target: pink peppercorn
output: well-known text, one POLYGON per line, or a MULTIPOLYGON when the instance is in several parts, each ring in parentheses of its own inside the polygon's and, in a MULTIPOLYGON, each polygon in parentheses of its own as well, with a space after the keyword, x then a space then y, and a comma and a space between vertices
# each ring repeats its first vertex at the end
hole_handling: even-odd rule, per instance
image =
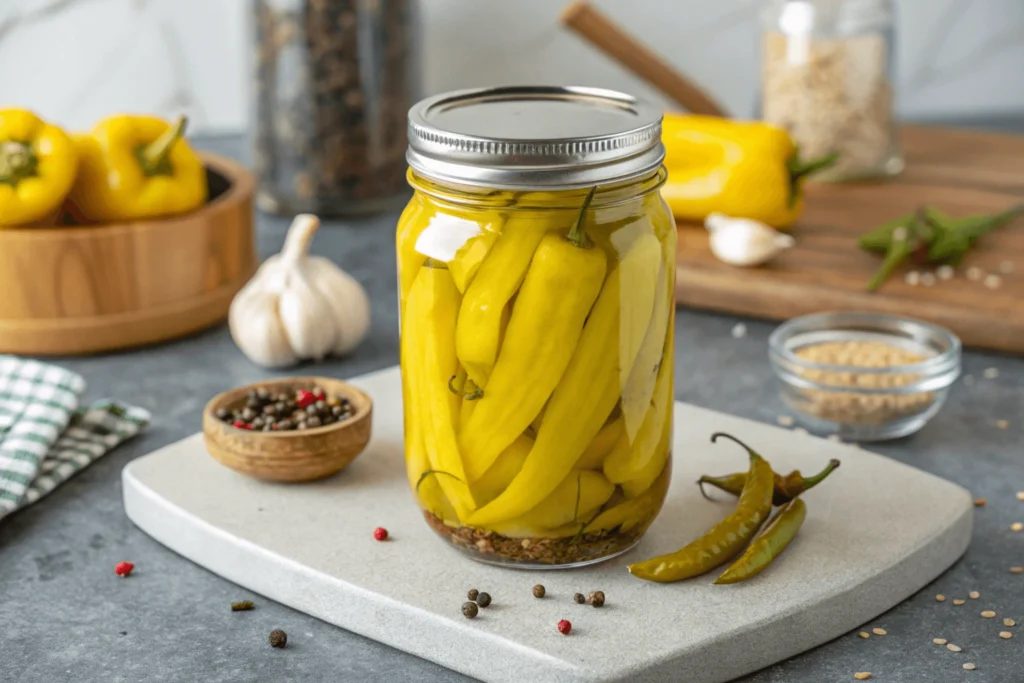
POLYGON ((311 392, 307 390, 299 390, 296 401, 296 405, 300 408, 305 408, 313 404, 317 400, 315 395, 311 392))
POLYGON ((115 566, 115 574, 121 577, 127 577, 131 573, 135 566, 133 563, 122 561, 115 566))
POLYGON ((383 541, 387 540, 388 536, 388 532, 385 528, 381 527, 376 527, 373 532, 374 538, 378 541, 383 541))
POLYGON ((568 620, 564 620, 564 619, 558 622, 557 628, 560 633, 564 635, 568 635, 572 628, 571 624, 568 620))

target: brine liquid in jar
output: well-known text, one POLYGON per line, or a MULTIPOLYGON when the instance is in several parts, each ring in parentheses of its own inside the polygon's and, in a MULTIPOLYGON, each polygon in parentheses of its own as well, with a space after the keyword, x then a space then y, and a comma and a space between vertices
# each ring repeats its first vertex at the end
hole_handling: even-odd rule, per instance
POLYGON ((424 100, 410 111, 409 181, 416 192, 399 221, 397 236, 406 463, 410 486, 429 526, 457 548, 479 561, 524 566, 580 566, 618 555, 635 545, 660 510, 670 479, 672 437, 675 225, 658 191, 665 180, 659 111, 622 93, 586 88, 519 87, 457 92, 424 100))

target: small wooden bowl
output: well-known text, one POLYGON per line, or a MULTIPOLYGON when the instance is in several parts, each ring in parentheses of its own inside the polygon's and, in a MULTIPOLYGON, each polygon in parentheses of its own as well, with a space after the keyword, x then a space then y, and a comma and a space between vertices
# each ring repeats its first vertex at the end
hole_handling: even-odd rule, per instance
POLYGON ((206 168, 210 200, 202 207, 180 216, 104 225, 5 228, 0 233, 0 353, 38 355, 74 355, 95 353, 154 343, 196 332, 224 319, 234 295, 250 279, 258 264, 253 235, 253 175, 238 163, 215 155, 201 154, 206 168))
POLYGON ((203 431, 206 448, 213 458, 222 464, 243 474, 270 481, 285 482, 304 482, 327 477, 345 468, 363 451, 371 436, 372 400, 364 392, 342 381, 320 377, 294 377, 273 380, 236 388, 217 395, 207 403, 203 415, 203 431), (291 391, 309 388, 320 385, 327 394, 348 398, 354 409, 354 414, 345 421, 305 430, 263 432, 240 429, 217 418, 216 411, 221 408, 231 409, 243 404, 250 389, 264 388, 271 391, 291 391))

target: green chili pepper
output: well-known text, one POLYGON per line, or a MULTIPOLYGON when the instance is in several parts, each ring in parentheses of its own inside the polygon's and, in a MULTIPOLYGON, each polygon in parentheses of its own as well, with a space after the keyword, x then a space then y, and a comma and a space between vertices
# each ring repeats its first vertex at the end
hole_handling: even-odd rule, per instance
POLYGON ((1024 211, 1024 206, 1015 206, 1001 213, 988 215, 977 215, 954 219, 933 207, 926 208, 925 213, 929 222, 937 228, 937 235, 929 246, 928 257, 930 261, 948 261, 952 263, 958 263, 977 240, 985 234, 1005 224, 1024 211))
POLYGON ((914 214, 908 214, 887 222, 860 237, 858 243, 861 248, 869 251, 873 251, 881 253, 886 253, 890 247, 895 231, 902 227, 907 229, 914 218, 914 214))
MULTIPOLYGON (((794 470, 787 475, 774 474, 773 505, 778 506, 784 505, 804 492, 812 488, 828 477, 831 472, 840 466, 840 461, 832 458, 822 471, 810 477, 804 477, 798 470, 794 470)), ((747 478, 747 472, 738 472, 732 474, 715 477, 703 474, 697 482, 705 498, 709 498, 704 489, 704 484, 708 484, 723 491, 735 495, 739 495, 745 485, 747 478)))
POLYGON ((730 584, 745 581, 762 572, 789 544, 794 538, 806 517, 806 505, 800 498, 796 498, 779 509, 776 515, 750 545, 740 558, 729 567, 714 583, 719 584, 730 584))
POLYGON ((630 573, 641 579, 657 582, 674 582, 702 574, 723 564, 739 554, 770 514, 773 489, 773 473, 769 465, 761 456, 738 439, 728 434, 716 433, 710 438, 714 443, 719 436, 731 439, 747 450, 750 460, 750 467, 747 478, 734 511, 700 538, 678 551, 627 566, 630 573))

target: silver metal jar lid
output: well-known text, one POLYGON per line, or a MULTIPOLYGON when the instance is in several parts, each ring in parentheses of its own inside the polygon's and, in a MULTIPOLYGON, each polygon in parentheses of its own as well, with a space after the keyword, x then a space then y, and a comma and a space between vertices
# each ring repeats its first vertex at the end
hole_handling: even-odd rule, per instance
POLYGON ((456 91, 428 98, 409 109, 407 161, 414 171, 432 179, 459 184, 511 189, 528 188, 574 188, 627 180, 655 172, 666 155, 661 139, 662 111, 631 96, 611 90, 584 87, 510 86, 456 91))

